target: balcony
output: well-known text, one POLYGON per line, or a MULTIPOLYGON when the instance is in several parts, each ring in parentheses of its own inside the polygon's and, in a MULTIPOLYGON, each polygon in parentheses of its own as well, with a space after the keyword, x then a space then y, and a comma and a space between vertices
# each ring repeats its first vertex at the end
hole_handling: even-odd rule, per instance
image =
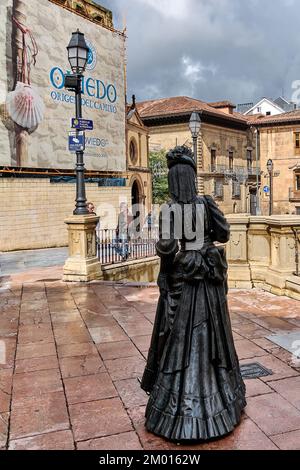
POLYGON ((233 177, 243 177, 247 179, 248 178, 252 176, 256 177, 258 171, 258 175, 260 175, 260 169, 257 170, 256 167, 252 168, 248 168, 245 166, 238 166, 236 165, 231 169, 227 167, 229 166, 217 164, 215 165, 209 165, 209 173, 212 173, 216 175, 220 175, 225 176, 230 178, 233 177))
POLYGON ((294 188, 290 187, 289 190, 289 201, 292 202, 300 202, 300 190, 295 190, 294 188))

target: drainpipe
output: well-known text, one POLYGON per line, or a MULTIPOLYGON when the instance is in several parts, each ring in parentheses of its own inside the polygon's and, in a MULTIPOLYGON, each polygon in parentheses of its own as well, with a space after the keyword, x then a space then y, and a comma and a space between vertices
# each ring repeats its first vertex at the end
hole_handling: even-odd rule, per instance
POLYGON ((299 245, 298 232, 296 228, 295 227, 291 227, 292 230, 294 234, 295 242, 295 257, 296 271, 293 273, 297 276, 299 276, 299 245))

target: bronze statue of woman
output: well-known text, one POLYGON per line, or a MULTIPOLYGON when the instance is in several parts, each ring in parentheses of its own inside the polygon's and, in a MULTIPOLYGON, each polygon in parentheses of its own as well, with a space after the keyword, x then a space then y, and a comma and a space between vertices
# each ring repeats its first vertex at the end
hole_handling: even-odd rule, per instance
POLYGON ((220 437, 230 433, 240 421, 242 412, 246 405, 245 396, 245 386, 242 379, 233 340, 227 302, 227 265, 224 249, 221 245, 217 246, 213 242, 226 243, 229 239, 229 226, 224 216, 210 196, 198 196, 196 189, 196 170, 193 155, 189 148, 182 146, 169 151, 167 155, 169 192, 171 199, 167 206, 168 210, 161 209, 160 218, 160 237, 156 247, 161 261, 158 283, 160 294, 150 348, 141 386, 150 395, 146 410, 146 429, 155 434, 177 442, 206 440, 220 437))

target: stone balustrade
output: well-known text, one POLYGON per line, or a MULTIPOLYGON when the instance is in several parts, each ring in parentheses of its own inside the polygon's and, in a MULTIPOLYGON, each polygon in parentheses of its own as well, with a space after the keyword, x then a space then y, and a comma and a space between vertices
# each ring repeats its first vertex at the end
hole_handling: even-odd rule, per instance
POLYGON ((231 233, 230 240, 226 246, 227 258, 229 266, 229 288, 244 288, 259 287, 278 295, 286 295, 300 300, 300 276, 296 276, 296 242, 300 252, 300 217, 291 215, 255 216, 236 214, 227 217, 231 227, 231 233))

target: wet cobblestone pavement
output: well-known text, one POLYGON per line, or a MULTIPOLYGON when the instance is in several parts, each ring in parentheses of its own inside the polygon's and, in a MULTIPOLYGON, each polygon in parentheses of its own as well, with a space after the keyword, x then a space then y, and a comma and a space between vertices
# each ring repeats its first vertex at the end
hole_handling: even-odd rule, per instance
POLYGON ((279 297, 257 290, 231 290, 229 296, 231 318, 236 348, 242 364, 256 362, 273 371, 272 375, 246 380, 248 404, 240 426, 231 434, 223 439, 191 446, 177 446, 147 432, 144 427, 144 412, 147 396, 140 388, 138 379, 142 375, 154 319, 158 292, 156 287, 98 283, 83 284, 66 284, 56 280, 60 275, 60 269, 49 268, 13 277, 3 278, 0 287, 0 345, 6 349, 6 359, 0 366, 0 449, 145 449, 149 450, 186 449, 300 449, 300 364, 293 362, 293 354, 272 341, 272 335, 300 334, 300 302, 284 297, 279 297))

